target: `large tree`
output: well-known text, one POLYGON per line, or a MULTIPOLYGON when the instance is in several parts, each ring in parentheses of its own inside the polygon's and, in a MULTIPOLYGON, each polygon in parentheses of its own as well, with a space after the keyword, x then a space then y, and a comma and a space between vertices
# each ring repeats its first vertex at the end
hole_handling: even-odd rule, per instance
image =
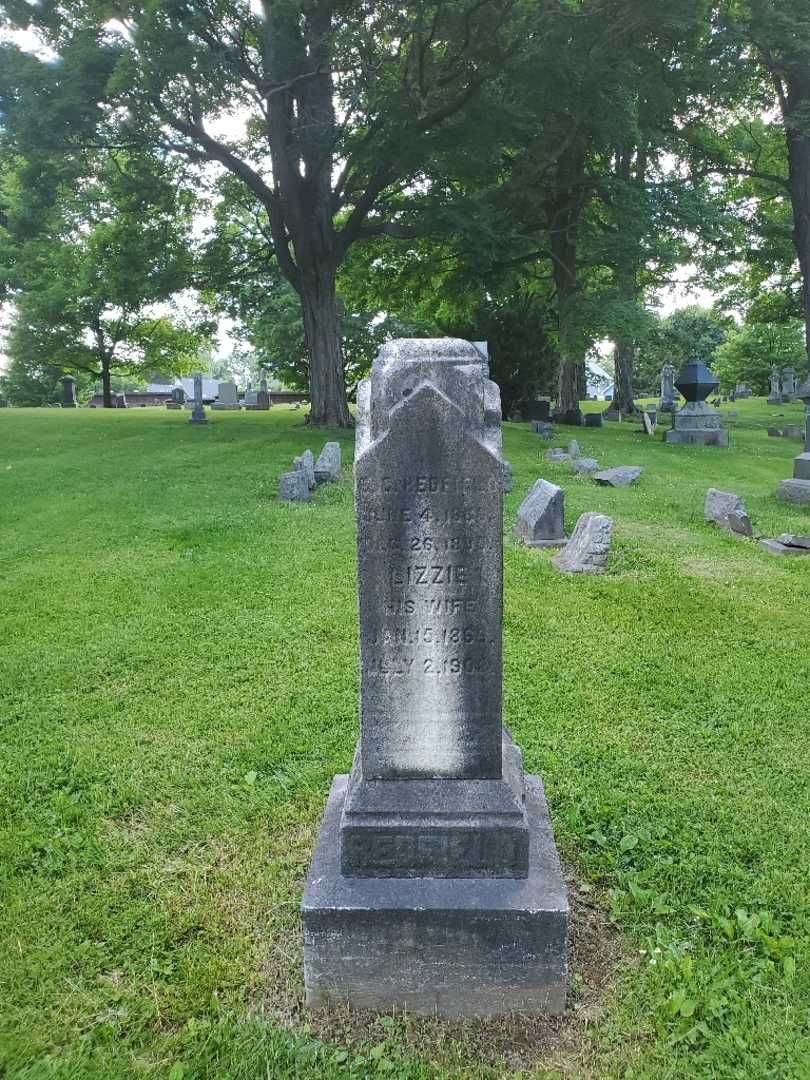
MULTIPOLYGON (((403 232, 409 193, 417 189, 435 151, 448 140, 457 140, 469 117, 469 106, 482 85, 502 72, 505 60, 524 41, 516 0, 442 0, 394 4, 319 0, 194 0, 151 0, 147 3, 77 0, 69 5, 33 6, 18 0, 6 3, 6 17, 17 25, 34 25, 65 61, 77 36, 93 35, 99 53, 114 57, 114 73, 104 86, 106 141, 163 145, 192 159, 216 162, 245 185, 267 222, 268 241, 284 275, 300 297, 310 364, 311 422, 346 426, 350 421, 341 364, 335 276, 351 245, 368 236, 403 232), (239 128, 236 115, 246 119, 244 136, 222 134, 224 117, 232 117, 231 132, 239 128), (107 21, 118 19, 121 33, 112 35, 107 21)), ((63 61, 60 72, 45 79, 69 80, 74 74, 63 61)), ((478 133, 467 123, 468 144, 478 133)), ((536 16, 542 5, 527 5, 536 16)))
POLYGON ((110 408, 112 375, 153 370, 188 371, 209 328, 205 320, 171 313, 170 302, 194 280, 191 241, 193 200, 177 175, 153 160, 124 153, 103 151, 86 154, 84 173, 71 172, 54 184, 59 168, 47 155, 21 159, 4 172, 0 200, 0 279, 14 305, 15 314, 8 349, 15 372, 41 373, 46 382, 51 371, 83 373, 101 381, 105 406, 110 408))

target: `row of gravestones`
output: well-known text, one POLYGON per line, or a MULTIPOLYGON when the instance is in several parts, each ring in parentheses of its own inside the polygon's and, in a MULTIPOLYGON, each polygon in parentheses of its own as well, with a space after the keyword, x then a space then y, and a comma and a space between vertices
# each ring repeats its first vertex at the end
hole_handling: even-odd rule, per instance
POLYGON ((310 499, 312 491, 321 485, 338 481, 341 475, 341 448, 338 442, 326 442, 316 462, 312 450, 306 449, 302 455, 294 458, 292 471, 285 473, 279 478, 278 497, 280 501, 291 502, 304 502, 310 499))
POLYGON ((767 399, 768 404, 779 404, 788 403, 797 399, 797 386, 796 371, 791 367, 787 367, 780 373, 778 368, 774 364, 770 376, 770 393, 767 399))

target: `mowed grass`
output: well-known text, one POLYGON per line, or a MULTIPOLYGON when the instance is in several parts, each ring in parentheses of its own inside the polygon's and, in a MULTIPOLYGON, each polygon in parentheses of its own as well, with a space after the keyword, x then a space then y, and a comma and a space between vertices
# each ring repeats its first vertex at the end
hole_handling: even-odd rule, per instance
MULTIPOLYGON (((302 412, 214 414, 207 428, 190 427, 183 412, 19 410, 0 411, 0 1075, 17 1079, 110 1077, 226 1078, 463 1077, 530 1077, 810 1077, 810 685, 810 559, 779 559, 703 524, 703 496, 710 485, 738 492, 762 535, 810 531, 810 512, 778 504, 773 494, 801 444, 765 436, 766 423, 800 422, 801 406, 769 407, 761 400, 737 403, 730 450, 670 447, 637 434, 633 424, 558 432, 607 465, 642 464, 645 474, 633 489, 604 489, 542 460, 546 446, 523 425, 505 424, 505 448, 515 472, 505 509, 505 718, 524 750, 527 768, 544 776, 560 850, 586 901, 612 918, 622 962, 598 1008, 589 1007, 573 1045, 528 1047, 518 1063, 488 1050, 487 1024, 439 1033, 433 1061, 406 1018, 369 1019, 366 1040, 312 1028, 300 1003, 300 893, 332 775, 349 767, 358 729, 355 536, 350 475, 300 507, 275 502, 277 477, 303 449, 335 436, 305 430, 302 412), (602 578, 562 577, 551 565, 552 552, 521 549, 509 537, 517 506, 539 475, 565 486, 568 527, 587 509, 608 512, 617 522, 610 572, 602 578)), ((572 971, 571 1014, 582 1008, 589 972, 572 971)), ((352 439, 342 438, 347 467, 352 439)))

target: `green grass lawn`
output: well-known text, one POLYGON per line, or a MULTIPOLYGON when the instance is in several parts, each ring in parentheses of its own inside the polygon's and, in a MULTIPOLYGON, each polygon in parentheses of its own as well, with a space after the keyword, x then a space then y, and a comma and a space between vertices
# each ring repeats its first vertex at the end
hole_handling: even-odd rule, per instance
POLYGON ((578 890, 574 936, 591 944, 575 950, 570 1019, 554 1025, 517 1021, 453 1025, 402 1018, 311 1019, 302 1008, 298 904, 331 776, 349 768, 357 731, 356 581, 351 483, 348 478, 299 507, 275 502, 276 478, 307 445, 317 451, 328 436, 306 432, 300 412, 217 414, 201 429, 172 411, 5 410, 0 418, 0 1074, 10 1078, 307 1078, 521 1076, 810 1078, 810 636, 810 559, 779 559, 703 523, 702 506, 709 485, 738 492, 762 535, 810 531, 810 512, 780 505, 773 495, 801 444, 765 436, 774 412, 800 423, 801 406, 769 407, 761 400, 737 403, 730 450, 671 447, 636 434, 635 424, 558 432, 607 465, 642 464, 645 474, 633 489, 604 489, 542 460, 545 445, 523 425, 505 424, 505 446, 516 480, 504 512, 507 536, 524 493, 540 474, 565 487, 569 528, 584 510, 604 510, 617 521, 610 572, 602 578, 563 577, 551 565, 552 552, 522 549, 508 538, 505 556, 505 719, 524 750, 527 768, 544 776, 560 850, 578 890))

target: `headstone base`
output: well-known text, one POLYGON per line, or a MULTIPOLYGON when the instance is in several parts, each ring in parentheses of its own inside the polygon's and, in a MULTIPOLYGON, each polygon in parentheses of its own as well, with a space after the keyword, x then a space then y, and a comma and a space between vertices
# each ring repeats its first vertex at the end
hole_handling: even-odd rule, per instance
POLYGON ((664 442, 671 444, 694 445, 729 447, 729 433, 723 430, 687 431, 671 429, 665 433, 664 442))
POLYGON ((240 411, 242 407, 240 404, 228 404, 212 403, 211 408, 216 411, 240 411))
POLYGON ((335 778, 302 901, 306 1003, 315 1009, 339 1002, 377 1012, 397 1009, 414 1013, 450 1016, 494 1016, 512 1013, 559 1014, 564 1010, 567 978, 568 903, 540 777, 526 776, 526 806, 531 834, 529 876, 523 879, 347 878, 340 873, 339 829, 349 777, 341 774, 335 778))

